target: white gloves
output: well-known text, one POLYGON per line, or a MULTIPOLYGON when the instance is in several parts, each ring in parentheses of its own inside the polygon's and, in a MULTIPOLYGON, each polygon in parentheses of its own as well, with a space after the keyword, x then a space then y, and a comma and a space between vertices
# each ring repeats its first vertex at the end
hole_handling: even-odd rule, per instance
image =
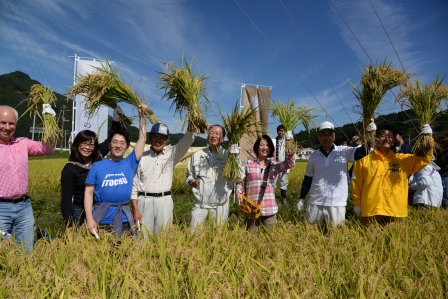
POLYGON ((359 206, 354 206, 354 211, 357 217, 359 218, 361 213, 361 207, 359 206))
POLYGON ((118 122, 122 121, 121 120, 120 114, 124 114, 121 108, 117 105, 115 109, 113 111, 113 121, 118 122))
POLYGON ((229 152, 233 154, 239 154, 240 152, 240 147, 239 149, 238 144, 232 144, 231 146, 230 144, 229 152))
POLYGON ((286 138, 286 140, 290 140, 294 138, 293 137, 292 131, 287 131, 285 136, 286 138))
POLYGON ((425 124, 421 129, 421 134, 425 134, 432 135, 432 133, 433 133, 431 128, 429 124, 425 124))
POLYGON ((408 183, 410 186, 414 177, 414 174, 412 174, 409 176, 408 183))
POLYGON ((375 122, 374 124, 374 119, 371 119, 371 122, 367 125, 366 130, 366 131, 371 132, 373 131, 374 133, 377 129, 375 122))
POLYGON ((298 212, 302 212, 304 209, 304 201, 303 199, 299 199, 298 203, 297 204, 297 208, 298 212))
POLYGON ((42 115, 44 116, 45 114, 49 114, 53 116, 54 118, 56 115, 56 114, 54 110, 53 109, 50 104, 43 104, 42 107, 42 115))

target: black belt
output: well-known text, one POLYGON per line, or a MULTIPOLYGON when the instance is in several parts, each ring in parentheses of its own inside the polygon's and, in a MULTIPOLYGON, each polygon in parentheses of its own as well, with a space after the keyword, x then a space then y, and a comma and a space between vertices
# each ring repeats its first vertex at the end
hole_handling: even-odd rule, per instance
POLYGON ((165 191, 167 192, 156 193, 140 192, 138 194, 139 196, 152 197, 162 197, 167 195, 171 195, 171 191, 165 191))
POLYGON ((28 196, 21 196, 23 197, 13 198, 0 198, 0 202, 17 203, 25 201, 31 198, 28 196))

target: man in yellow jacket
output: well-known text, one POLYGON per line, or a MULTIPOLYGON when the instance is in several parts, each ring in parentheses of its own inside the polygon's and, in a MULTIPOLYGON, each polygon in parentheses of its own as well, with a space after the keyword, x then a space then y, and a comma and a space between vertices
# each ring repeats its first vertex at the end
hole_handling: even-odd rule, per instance
MULTIPOLYGON (((414 154, 410 154, 394 153, 391 148, 394 144, 394 130, 392 126, 386 124, 376 129, 376 145, 374 150, 367 156, 354 163, 353 178, 351 184, 354 208, 355 212, 363 224, 368 224, 375 221, 381 224, 392 222, 397 218, 403 218, 408 216, 408 177, 413 173, 422 169, 431 162, 433 152, 432 148, 428 149, 426 156, 418 156, 414 154)), ((422 129, 422 134, 428 134, 432 135, 432 131, 429 125, 425 125, 422 129)))

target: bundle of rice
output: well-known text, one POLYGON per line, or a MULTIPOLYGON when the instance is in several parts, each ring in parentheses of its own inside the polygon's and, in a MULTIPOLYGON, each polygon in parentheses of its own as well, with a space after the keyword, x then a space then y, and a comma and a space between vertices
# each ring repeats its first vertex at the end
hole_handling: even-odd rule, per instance
POLYGON ((56 120, 54 116, 50 114, 46 113, 42 116, 40 112, 43 104, 48 104, 54 107, 57 99, 54 93, 45 86, 38 84, 34 84, 31 89, 29 96, 28 103, 28 109, 23 113, 21 117, 29 111, 31 116, 35 112, 43 122, 42 129, 43 127, 42 141, 46 143, 48 147, 54 147, 57 139, 62 138, 63 135, 61 130, 59 128, 56 120))
MULTIPOLYGON (((262 123, 256 120, 256 116, 257 110, 251 110, 250 107, 246 107, 239 113, 239 102, 237 102, 231 114, 225 116, 221 114, 227 137, 230 145, 236 145, 243 136, 254 137, 256 138, 258 133, 262 131, 262 123)), ((236 182, 240 177, 239 158, 236 153, 232 153, 232 149, 231 149, 222 173, 222 176, 232 181, 236 182)))
MULTIPOLYGON (((309 133, 311 125, 317 125, 313 120, 314 116, 311 115, 311 111, 314 109, 307 109, 305 105, 297 109, 293 100, 289 100, 286 106, 280 99, 277 105, 271 101, 272 116, 277 117, 280 123, 284 126, 286 131, 291 133, 302 124, 309 133)), ((296 153, 298 145, 293 139, 289 139, 286 143, 285 148, 285 153, 296 153)))
MULTIPOLYGON (((69 93, 67 100, 73 99, 78 94, 85 94, 85 109, 89 117, 95 114, 99 108, 102 105, 115 109, 120 102, 129 104, 138 107, 142 101, 139 97, 125 81, 120 78, 120 74, 116 69, 112 68, 108 60, 106 60, 105 64, 100 67, 94 67, 95 71, 89 74, 80 76, 77 82, 69 93)), ((153 111, 148 108, 144 110, 144 116, 146 116, 151 123, 155 123, 159 120, 154 115, 153 111)), ((125 126, 131 125, 133 119, 119 112, 122 124, 125 126)))
POLYGON ((204 117, 201 108, 201 103, 202 97, 205 101, 202 104, 208 105, 208 99, 206 96, 207 88, 205 82, 207 78, 199 73, 193 74, 192 67, 193 60, 188 64, 183 56, 181 67, 176 67, 172 62, 166 63, 167 72, 160 72, 161 76, 159 77, 158 88, 166 90, 162 99, 173 100, 171 107, 175 106, 175 113, 177 112, 182 116, 183 111, 187 110, 187 115, 182 120, 184 126, 188 117, 190 129, 197 133, 207 133, 208 125, 204 117))
MULTIPOLYGON (((444 78, 441 79, 437 76, 431 84, 427 85, 420 82, 416 79, 416 84, 409 82, 401 87, 401 92, 398 94, 397 99, 402 105, 410 108, 415 112, 416 119, 422 128, 426 124, 433 125, 438 115, 438 112, 441 111, 442 101, 448 99, 448 86, 442 83, 444 78)), ((419 156, 426 156, 426 154, 433 146, 431 134, 424 134, 420 133, 417 137, 414 147, 414 153, 419 156)))
POLYGON ((395 69, 383 62, 383 63, 377 66, 370 65, 362 72, 361 85, 361 89, 358 89, 356 85, 352 84, 353 89, 354 87, 353 93, 359 102, 362 109, 363 125, 363 140, 366 147, 369 148, 375 145, 375 132, 367 132, 366 129, 373 120, 375 115, 375 110, 380 104, 384 95, 390 90, 405 83, 411 76, 405 72, 395 69))

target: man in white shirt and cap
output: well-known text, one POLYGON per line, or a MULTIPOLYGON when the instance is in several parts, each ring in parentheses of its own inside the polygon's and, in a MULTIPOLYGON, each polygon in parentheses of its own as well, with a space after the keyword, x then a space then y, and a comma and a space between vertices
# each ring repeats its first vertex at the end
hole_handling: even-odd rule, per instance
POLYGON ((149 136, 151 146, 150 150, 144 152, 135 174, 131 196, 131 201, 133 209, 133 215, 135 223, 142 224, 142 229, 146 238, 148 233, 158 236, 163 228, 169 228, 172 224, 174 204, 171 194, 171 190, 174 171, 175 166, 187 152, 194 140, 194 134, 189 126, 183 138, 175 145, 171 147, 167 147, 169 140, 169 131, 167 126, 162 123, 156 123, 152 126, 149 136))
MULTIPOLYGON (((334 126, 331 122, 325 121, 320 124, 318 129, 317 138, 321 147, 310 155, 306 169, 306 173, 303 180, 299 200, 297 207, 299 211, 303 211, 304 207, 304 200, 309 191, 310 195, 305 212, 305 218, 309 223, 321 225, 328 224, 334 226, 342 224, 345 220, 346 207, 348 195, 347 172, 347 163, 356 161, 367 155, 367 151, 365 147, 356 147, 338 146, 334 144, 335 138, 335 131, 334 126)), ((374 123, 369 125, 368 131, 376 128, 374 123)))

